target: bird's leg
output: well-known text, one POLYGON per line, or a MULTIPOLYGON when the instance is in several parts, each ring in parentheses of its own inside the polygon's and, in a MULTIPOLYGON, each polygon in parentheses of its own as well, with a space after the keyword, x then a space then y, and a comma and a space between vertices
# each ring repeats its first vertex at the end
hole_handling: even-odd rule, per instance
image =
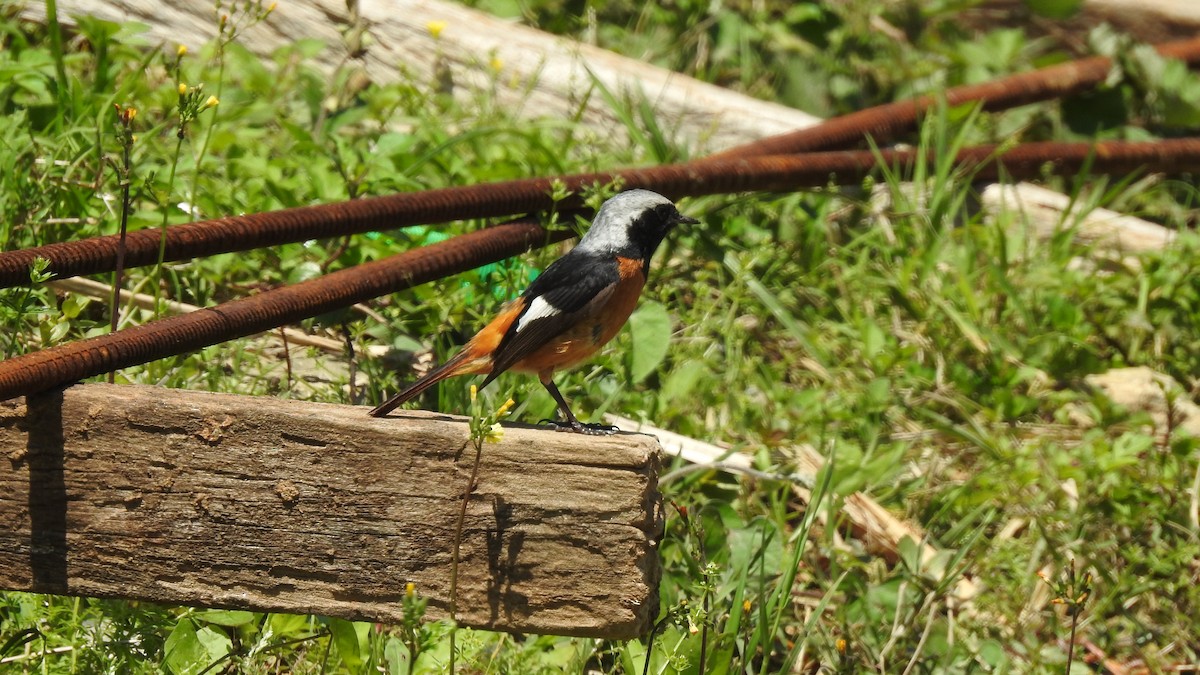
POLYGON ((553 428, 557 431, 567 431, 595 435, 608 435, 620 430, 616 427, 610 425, 581 423, 572 413, 568 405, 549 375, 545 375, 539 379, 556 402, 564 418, 564 422, 545 420, 553 428))

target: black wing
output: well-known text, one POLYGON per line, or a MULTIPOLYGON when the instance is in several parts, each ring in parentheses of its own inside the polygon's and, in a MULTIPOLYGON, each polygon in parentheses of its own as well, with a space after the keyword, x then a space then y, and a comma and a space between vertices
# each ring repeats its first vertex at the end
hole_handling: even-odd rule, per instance
POLYGON ((513 322, 493 355, 492 373, 483 381, 482 386, 576 324, 590 304, 611 294, 620 280, 616 259, 568 254, 552 263, 530 286, 522 295, 525 306, 522 312, 513 322), (536 314, 528 317, 532 309, 536 314))

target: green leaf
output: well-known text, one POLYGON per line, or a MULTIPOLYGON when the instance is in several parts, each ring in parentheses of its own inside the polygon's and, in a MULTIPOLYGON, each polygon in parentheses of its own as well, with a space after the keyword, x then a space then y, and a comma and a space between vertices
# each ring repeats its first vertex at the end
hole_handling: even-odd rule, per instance
POLYGON ((227 656, 232 651, 232 643, 230 638, 224 633, 209 626, 205 626, 196 631, 196 639, 204 647, 206 654, 206 667, 227 656))
POLYGON ((292 636, 303 632, 307 632, 309 628, 309 617, 303 615, 287 614, 271 614, 268 623, 272 632, 278 636, 292 636))
POLYGON ((923 547, 910 537, 906 535, 900 539, 897 545, 901 560, 908 569, 914 573, 918 573, 926 561, 922 561, 923 547))
POLYGON ((994 640, 986 640, 979 645, 978 652, 980 658, 984 663, 996 669, 1007 661, 1004 647, 1001 643, 994 640))
POLYGON ((397 637, 390 637, 385 645, 383 654, 389 675, 403 675, 408 672, 408 668, 409 654, 407 646, 397 637))
POLYGON ((690 360, 673 369, 668 376, 662 386, 660 392, 664 401, 672 401, 688 397, 696 387, 701 378, 710 370, 707 366, 698 361, 690 360))
POLYGON ((208 650, 198 637, 195 623, 189 618, 185 617, 178 622, 165 642, 164 649, 165 656, 163 662, 169 670, 177 675, 197 673, 207 665, 209 658, 208 650))
POLYGON ((74 293, 68 293, 65 297, 61 306, 61 310, 64 316, 69 319, 73 319, 77 318, 84 308, 90 304, 92 298, 74 293))
POLYGON ((367 639, 371 624, 364 622, 352 622, 341 619, 330 618, 328 624, 342 661, 350 668, 360 668, 364 663, 369 649, 367 639))
POLYGON ((196 620, 217 625, 234 627, 244 625, 255 621, 258 615, 254 613, 246 611, 228 610, 208 610, 195 613, 192 617, 196 620))
POLYGON ((289 270, 287 276, 288 283, 295 284, 321 276, 322 272, 319 264, 314 261, 304 261, 289 270))
POLYGON ((867 321, 863 328, 863 350, 868 358, 873 359, 885 348, 885 336, 883 332, 875 322, 867 321))
POLYGON ((644 303, 630 318, 630 325, 633 345, 631 350, 630 365, 631 380, 635 384, 643 380, 659 366, 665 358, 669 346, 671 333, 671 323, 669 313, 660 303, 644 303))

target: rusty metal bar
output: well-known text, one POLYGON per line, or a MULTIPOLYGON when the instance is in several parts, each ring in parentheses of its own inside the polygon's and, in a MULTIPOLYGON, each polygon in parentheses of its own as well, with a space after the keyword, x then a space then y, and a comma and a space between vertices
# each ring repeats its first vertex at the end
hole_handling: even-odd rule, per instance
POLYGON ((238 337, 249 335, 382 295, 393 290, 418 285, 437 278, 494 262, 567 237, 567 232, 550 232, 535 223, 503 224, 297 284, 279 288, 187 314, 169 317, 112 333, 56 346, 0 362, 0 400, 44 391, 114 370, 179 354, 238 337))
MULTIPOLYGON (((550 200, 526 200, 518 204, 435 202, 405 194, 189 223, 167 229, 164 261, 173 261, 313 239, 465 218, 497 217, 546 208, 550 200)), ((756 141, 697 161, 703 163, 755 156, 807 152, 853 146, 870 134, 879 144, 914 126, 920 114, 937 102, 937 97, 929 96, 883 105, 835 118, 813 127, 756 141)), ((1090 57, 980 84, 951 88, 943 96, 952 106, 978 99, 991 111, 1070 94, 1096 84, 1106 76, 1112 64, 1107 57, 1090 57)), ((116 235, 0 253, 0 288, 28 283, 28 271, 35 257, 50 259, 52 271, 60 278, 114 270, 118 247, 116 235)), ((126 264, 130 267, 156 263, 161 232, 154 228, 128 234, 126 264)), ((1200 63, 1200 38, 1158 45, 1159 54, 1193 64, 1200 63)), ((652 184, 643 187, 663 190, 652 184)), ((443 192, 436 190, 418 195, 443 192)))
MULTIPOLYGON (((495 217, 543 210, 555 206, 550 197, 553 178, 535 178, 407 193, 191 223, 168 228, 165 259, 171 261, 218 253, 245 250, 296 241, 461 219, 495 217)), ((674 198, 742 191, 786 190, 827 184, 832 175, 845 182, 855 182, 874 164, 874 156, 868 151, 811 153, 800 157, 761 157, 731 158, 617 171, 566 175, 556 178, 572 190, 621 178, 625 186, 652 189, 674 198)), ((112 270, 116 258, 118 237, 108 236, 0 253, 0 288, 27 283, 29 267, 37 256, 51 260, 51 270, 60 278, 112 270)), ((1096 172, 1112 171, 1113 163, 1145 163, 1153 171, 1172 171, 1171 165, 1157 163, 1179 157, 1182 140, 1163 141, 1161 153, 1148 148, 1156 143, 1101 143, 1109 149, 1097 158, 1096 172), (1154 155, 1155 161, 1137 159, 1154 155)), ((161 231, 151 228, 128 234, 126 263, 132 267, 156 261, 161 231)), ((1063 153, 1086 156, 1090 144, 1034 143, 1008 153, 1010 159, 1027 154, 1047 157, 1046 162, 1063 153)), ((556 205, 566 212, 580 205, 577 195, 556 205)))
MULTIPOLYGON (((766 138, 711 155, 699 162, 715 161, 738 157, 787 154, 860 146, 869 135, 880 146, 917 126, 920 115, 943 100, 951 107, 978 100, 985 110, 995 111, 1066 96, 1082 91, 1104 81, 1113 66, 1111 58, 1096 56, 1063 63, 982 83, 954 87, 938 95, 928 95, 878 106, 840 116, 811 127, 766 138)), ((1157 45, 1156 50, 1164 57, 1181 60, 1191 66, 1200 64, 1200 37, 1157 45)))
MULTIPOLYGON (((181 353, 278 326, 514 255, 534 246, 566 238, 566 232, 551 233, 532 222, 517 221, 476 232, 298 284, 279 288, 190 314, 163 319, 118 332, 66 344, 0 362, 0 400, 40 392, 113 370, 181 353)), ((876 166, 876 157, 867 151, 846 151, 797 156, 781 156, 727 160, 703 166, 679 165, 623 172, 627 187, 653 187, 673 197, 753 190, 786 190, 827 184, 833 176, 840 182, 858 182, 876 166)), ((1090 162, 1093 173, 1125 173, 1147 167, 1166 172, 1200 171, 1200 139, 1179 139, 1150 143, 1107 142, 1094 144, 1044 143, 1022 145, 999 157, 995 145, 964 149, 954 160, 964 170, 964 179, 988 179, 1002 172, 1015 179, 1039 175, 1048 170, 1063 174, 1077 172, 1090 162)), ((511 200, 544 198, 545 180, 485 185, 511 200)), ((917 151, 882 150, 878 160, 906 172, 921 158, 917 151)), ((609 181, 615 174, 588 174, 588 180, 609 181)), ((925 161, 935 160, 928 152, 925 161)))

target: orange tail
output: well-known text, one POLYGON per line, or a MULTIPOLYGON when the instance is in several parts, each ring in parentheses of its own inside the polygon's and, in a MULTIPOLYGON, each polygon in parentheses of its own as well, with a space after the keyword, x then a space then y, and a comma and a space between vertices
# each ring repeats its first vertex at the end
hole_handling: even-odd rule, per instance
POLYGON ((390 412, 400 405, 414 398, 426 390, 447 378, 463 374, 471 374, 480 372, 472 357, 473 350, 468 346, 421 378, 388 399, 369 413, 373 417, 382 417, 390 412))

